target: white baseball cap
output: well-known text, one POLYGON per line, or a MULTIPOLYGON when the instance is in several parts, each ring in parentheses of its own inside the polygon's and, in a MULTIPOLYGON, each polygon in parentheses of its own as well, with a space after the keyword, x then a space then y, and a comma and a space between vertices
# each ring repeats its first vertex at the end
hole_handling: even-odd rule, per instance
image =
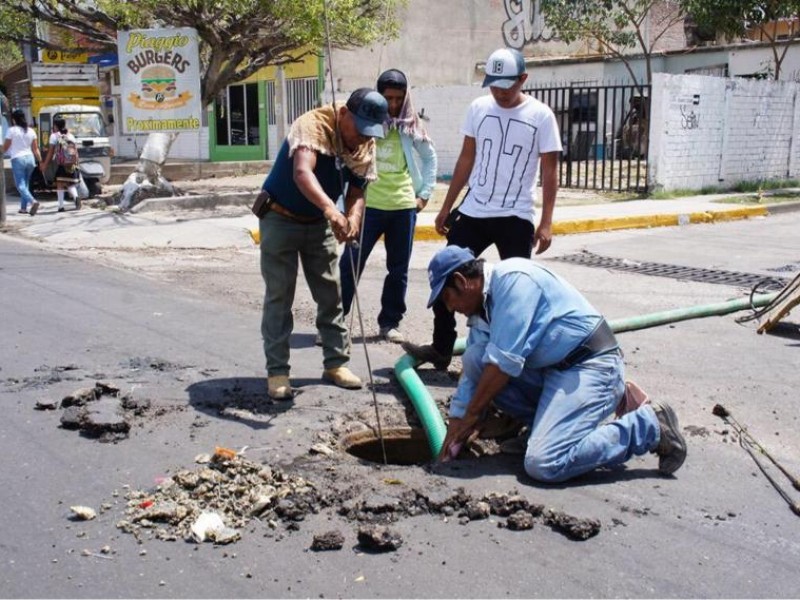
POLYGON ((507 89, 511 87, 517 82, 519 77, 526 72, 524 59, 520 52, 513 49, 503 48, 495 51, 489 56, 485 66, 485 76, 482 87, 498 87, 503 89, 507 89))

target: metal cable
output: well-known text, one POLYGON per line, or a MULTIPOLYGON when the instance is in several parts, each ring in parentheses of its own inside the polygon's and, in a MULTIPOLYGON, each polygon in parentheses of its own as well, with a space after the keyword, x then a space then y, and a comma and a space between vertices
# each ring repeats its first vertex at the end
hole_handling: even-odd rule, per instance
MULTIPOLYGON (((364 329, 357 287, 358 275, 353 258, 353 248, 351 245, 350 260, 354 281, 354 298, 360 326, 362 343, 366 360, 370 387, 372 394, 379 436, 384 464, 388 464, 388 460, 385 445, 378 403, 364 329)), ((328 53, 328 63, 329 69, 336 135, 339 136, 338 119, 338 112, 335 99, 335 89, 333 73, 332 50, 330 39, 330 29, 328 15, 327 0, 323 0, 323 15, 325 24, 326 42, 328 53)), ((343 201, 346 205, 345 189, 342 171, 341 159, 338 155, 338 140, 334 140, 334 144, 337 154, 336 158, 341 190, 343 201)), ((363 241, 363 221, 366 215, 362 215, 362 222, 360 238, 363 241)), ((360 256, 361 246, 359 243, 358 247, 360 264, 360 256)), ((364 211, 366 212, 366 205, 364 211)))

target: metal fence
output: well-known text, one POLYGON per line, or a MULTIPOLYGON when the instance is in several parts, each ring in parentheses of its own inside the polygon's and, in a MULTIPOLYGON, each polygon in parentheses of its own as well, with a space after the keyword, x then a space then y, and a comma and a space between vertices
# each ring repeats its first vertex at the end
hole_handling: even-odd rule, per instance
POLYGON ((555 113, 561 133, 564 150, 560 166, 560 186, 564 187, 627 192, 647 192, 647 156, 649 133, 649 108, 650 86, 622 85, 606 85, 592 86, 570 85, 571 86, 531 88, 523 90, 549 106, 555 113))

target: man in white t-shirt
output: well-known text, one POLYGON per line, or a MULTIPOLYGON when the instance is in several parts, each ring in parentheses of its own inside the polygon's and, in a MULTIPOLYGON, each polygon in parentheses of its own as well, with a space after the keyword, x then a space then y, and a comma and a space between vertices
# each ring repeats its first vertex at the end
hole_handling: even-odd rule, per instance
MULTIPOLYGON (((448 244, 469 248, 478 257, 488 246, 495 245, 502 260, 514 257, 530 258, 534 247, 539 255, 549 248, 552 238, 551 225, 558 184, 558 158, 562 145, 555 116, 548 106, 521 91, 527 76, 524 59, 517 50, 502 48, 492 53, 487 61, 483 87, 489 87, 491 94, 477 99, 470 105, 462 130, 464 141, 446 197, 435 222, 437 232, 447 236, 448 244), (540 160, 542 188, 542 211, 536 228, 534 202, 540 160), (455 211, 453 206, 463 187, 468 184, 468 190, 462 203, 455 211)), ((449 366, 456 337, 455 318, 440 301, 434 304, 433 345, 403 344, 403 349, 420 363, 431 362, 438 370, 449 366)))

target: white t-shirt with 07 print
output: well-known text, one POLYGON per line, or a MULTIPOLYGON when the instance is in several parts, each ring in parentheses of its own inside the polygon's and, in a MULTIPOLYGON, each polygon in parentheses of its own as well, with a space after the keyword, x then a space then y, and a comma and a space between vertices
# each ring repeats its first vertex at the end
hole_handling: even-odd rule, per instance
POLYGON ((555 116, 550 107, 528 95, 520 105, 509 109, 501 108, 490 94, 478 98, 471 103, 462 130, 463 135, 475 138, 476 144, 475 160, 469 179, 469 191, 459 209, 461 213, 476 218, 515 216, 533 222, 535 213, 534 201, 540 154, 551 152, 562 152, 562 145, 555 116))

